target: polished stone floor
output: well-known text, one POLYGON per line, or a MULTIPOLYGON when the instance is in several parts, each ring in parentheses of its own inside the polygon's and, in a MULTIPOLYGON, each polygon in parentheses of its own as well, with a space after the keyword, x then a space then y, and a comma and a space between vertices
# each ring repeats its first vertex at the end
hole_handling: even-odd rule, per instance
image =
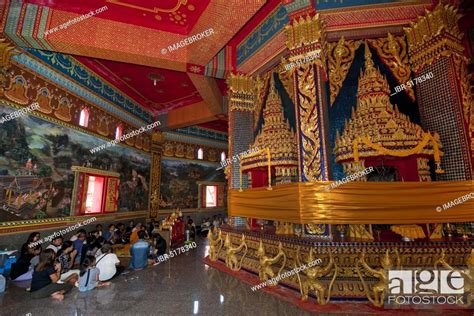
POLYGON ((206 255, 206 240, 200 240, 197 248, 173 258, 159 265, 150 267, 144 270, 130 273, 120 277, 110 286, 97 289, 87 293, 81 293, 75 288, 61 303, 50 299, 31 300, 25 290, 10 285, 6 293, 0 295, 0 315, 26 315, 30 316, 49 315, 132 315, 136 316, 147 315, 237 315, 241 316, 252 315, 310 315, 295 306, 277 299, 271 295, 263 292, 252 292, 249 285, 224 273, 209 267, 202 262, 202 258, 206 255))

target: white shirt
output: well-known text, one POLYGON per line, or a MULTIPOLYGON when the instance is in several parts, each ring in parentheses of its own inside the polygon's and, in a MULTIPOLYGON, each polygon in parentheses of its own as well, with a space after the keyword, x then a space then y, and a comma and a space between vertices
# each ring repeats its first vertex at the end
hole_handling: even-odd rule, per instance
POLYGON ((116 264, 121 262, 120 261, 116 255, 112 253, 108 253, 110 254, 104 254, 98 257, 97 258, 96 263, 97 261, 96 267, 100 270, 99 279, 101 281, 106 281, 110 279, 115 275, 116 271, 116 264))
POLYGON ((56 246, 52 244, 49 245, 45 248, 47 249, 51 249, 56 253, 58 252, 61 247, 62 246, 56 246))

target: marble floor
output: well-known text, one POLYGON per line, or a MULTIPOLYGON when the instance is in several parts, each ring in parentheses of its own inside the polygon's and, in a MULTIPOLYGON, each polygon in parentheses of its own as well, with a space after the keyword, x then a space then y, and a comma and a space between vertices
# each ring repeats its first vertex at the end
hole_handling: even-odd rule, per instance
POLYGON ((224 273, 214 269, 204 264, 201 259, 206 255, 206 240, 198 240, 198 247, 158 265, 119 277, 111 286, 100 288, 87 293, 80 293, 76 288, 61 302, 45 299, 34 300, 30 299, 27 292, 23 289, 10 285, 6 293, 0 295, 0 315, 26 315, 30 316, 49 315, 132 315, 136 316, 147 315, 289 315, 310 315, 295 306, 277 299, 271 295, 263 292, 252 292, 249 285, 224 273))

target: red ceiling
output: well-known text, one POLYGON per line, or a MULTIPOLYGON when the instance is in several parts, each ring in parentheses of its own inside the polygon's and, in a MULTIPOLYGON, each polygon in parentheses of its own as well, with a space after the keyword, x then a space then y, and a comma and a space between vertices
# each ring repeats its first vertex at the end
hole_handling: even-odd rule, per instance
POLYGON ((185 35, 189 33, 209 4, 210 0, 104 0, 26 0, 25 2, 49 7, 54 9, 82 14, 107 6, 107 10, 99 13, 94 17, 105 19, 166 31, 185 35))
POLYGON ((203 100, 193 84, 187 73, 151 67, 106 60, 93 59, 79 56, 75 56, 76 59, 94 72, 145 107, 155 112, 167 111, 184 106, 202 101, 203 100), (149 78, 150 74, 155 74, 157 77, 156 87, 153 81, 149 78))
POLYGON ((208 122, 197 125, 204 128, 205 128, 214 130, 226 133, 228 132, 228 121, 224 119, 219 119, 217 120, 208 122))

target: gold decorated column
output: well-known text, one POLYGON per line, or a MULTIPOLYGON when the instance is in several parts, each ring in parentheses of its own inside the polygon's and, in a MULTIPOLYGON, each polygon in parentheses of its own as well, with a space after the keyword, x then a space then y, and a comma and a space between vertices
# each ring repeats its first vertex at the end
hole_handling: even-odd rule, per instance
POLYGON ((291 72, 295 89, 294 100, 297 122, 299 161, 299 180, 303 182, 329 180, 328 133, 328 99, 326 94, 327 88, 326 39, 325 25, 318 14, 295 17, 291 20, 290 24, 286 26, 287 38, 286 44, 289 51, 288 60, 283 59, 282 69, 291 72))
MULTIPOLYGON (((237 157, 241 153, 245 152, 253 141, 253 127, 254 113, 257 89, 255 79, 249 76, 243 75, 231 74, 226 81, 229 88, 229 129, 228 133, 229 147, 229 154, 230 164, 226 169, 230 188, 239 188, 239 171, 240 173, 239 161, 234 161, 233 157, 237 157)), ((244 176, 242 187, 247 187, 247 178, 244 176)))
POLYGON ((439 134, 445 155, 442 161, 442 168, 446 172, 438 176, 440 180, 467 180, 473 178, 474 150, 474 112, 468 77, 467 60, 463 53, 464 49, 462 42, 464 35, 458 27, 459 16, 456 9, 452 6, 439 3, 434 10, 421 17, 409 27, 405 29, 409 47, 410 64, 414 73, 414 80, 422 125, 426 129, 439 134))
POLYGON ((160 196, 161 173, 161 159, 163 151, 164 136, 162 132, 157 131, 152 133, 152 144, 151 148, 152 156, 152 161, 150 185, 149 208, 149 218, 158 218, 158 213, 161 195, 160 196))

